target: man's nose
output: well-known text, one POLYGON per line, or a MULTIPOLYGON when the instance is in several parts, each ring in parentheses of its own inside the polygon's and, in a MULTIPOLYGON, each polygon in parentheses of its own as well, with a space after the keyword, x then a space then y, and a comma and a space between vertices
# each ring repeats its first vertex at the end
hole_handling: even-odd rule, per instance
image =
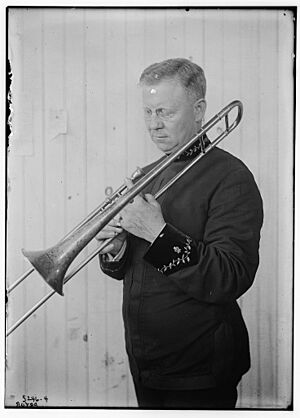
POLYGON ((155 113, 151 115, 151 120, 150 118, 149 125, 150 129, 158 129, 163 127, 164 126, 163 122, 160 118, 156 113, 155 113))

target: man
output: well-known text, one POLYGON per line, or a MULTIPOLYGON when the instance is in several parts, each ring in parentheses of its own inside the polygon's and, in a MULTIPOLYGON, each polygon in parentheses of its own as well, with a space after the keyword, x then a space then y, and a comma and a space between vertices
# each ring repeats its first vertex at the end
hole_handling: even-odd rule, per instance
MULTIPOLYGON (((209 153, 156 201, 153 195, 201 151, 200 140, 179 157, 121 212, 119 221, 113 220, 97 237, 98 241, 116 236, 100 257, 101 269, 110 276, 124 281, 123 312, 126 346, 139 407, 163 408, 234 409, 237 398, 237 386, 242 376, 250 367, 248 334, 236 300, 247 291, 253 282, 258 265, 258 248, 263 215, 261 197, 251 173, 241 161, 217 147, 209 153)), ((145 121, 152 140, 164 154, 169 154, 185 143, 199 131, 206 109, 205 95, 206 83, 203 69, 186 59, 170 59, 148 67, 141 75, 140 81, 143 97, 145 121)), ((153 162, 145 171, 155 167, 153 162)), ((131 181, 126 180, 127 187, 131 187, 131 181)), ((209 144, 206 136, 203 143, 209 144)))

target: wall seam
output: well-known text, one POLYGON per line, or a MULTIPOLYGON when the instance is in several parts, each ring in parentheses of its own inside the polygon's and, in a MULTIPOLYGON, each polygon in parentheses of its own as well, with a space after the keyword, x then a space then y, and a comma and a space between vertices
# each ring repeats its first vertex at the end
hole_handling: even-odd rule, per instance
MULTIPOLYGON (((88 197, 88 186, 87 182, 88 176, 87 169, 88 171, 87 158, 87 89, 88 91, 87 82, 87 56, 86 52, 87 46, 87 31, 86 8, 83 11, 83 63, 84 61, 83 67, 84 71, 83 78, 84 84, 83 82, 84 110, 84 153, 83 151, 84 158, 83 162, 84 166, 84 209, 85 215, 87 215, 88 209, 87 205, 88 197)), ((86 402, 89 407, 90 403, 90 398, 89 393, 90 389, 89 384, 90 373, 89 368, 89 317, 88 313, 89 301, 89 288, 88 271, 88 267, 85 267, 84 274, 85 296, 85 330, 86 338, 85 342, 86 358, 86 402)), ((86 248, 85 254, 88 255, 88 252, 86 248)))
MULTIPOLYGON (((46 211, 46 176, 45 167, 46 161, 45 150, 46 132, 45 109, 45 88, 46 90, 45 81, 45 30, 44 11, 41 11, 41 64, 42 72, 41 76, 42 92, 41 91, 42 99, 42 115, 41 117, 43 137, 42 138, 42 164, 44 168, 43 173, 43 183, 42 208, 44 216, 43 229, 42 233, 43 237, 43 247, 46 248, 46 226, 47 222, 46 211)), ((44 312, 44 317, 45 339, 44 351, 45 359, 45 392, 48 396, 48 330, 48 314, 47 306, 45 303, 44 312)), ((48 285, 44 282, 44 290, 46 293, 48 285)))

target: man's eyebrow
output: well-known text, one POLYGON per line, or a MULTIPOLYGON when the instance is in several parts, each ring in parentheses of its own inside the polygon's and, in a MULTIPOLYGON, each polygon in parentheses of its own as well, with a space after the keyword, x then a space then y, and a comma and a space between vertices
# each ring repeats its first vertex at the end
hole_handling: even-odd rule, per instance
MULTIPOLYGON (((171 109, 167 107, 159 106, 161 107, 154 108, 154 111, 157 111, 165 109, 171 109)), ((148 106, 144 106, 144 109, 147 109, 152 110, 152 108, 148 106)))
POLYGON ((172 112, 176 111, 177 110, 177 106, 173 107, 164 106, 160 106, 156 108, 152 109, 152 108, 148 106, 144 106, 144 107, 145 110, 149 110, 157 112, 164 110, 166 110, 172 112))

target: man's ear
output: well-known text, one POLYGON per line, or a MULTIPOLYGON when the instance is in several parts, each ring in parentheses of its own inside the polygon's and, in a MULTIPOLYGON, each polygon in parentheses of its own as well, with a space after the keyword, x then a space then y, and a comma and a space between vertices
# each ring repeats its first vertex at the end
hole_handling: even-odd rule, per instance
POLYGON ((201 122, 204 116, 206 109, 206 103, 205 99, 201 98, 203 99, 199 99, 194 103, 194 107, 195 121, 197 122, 201 122))

